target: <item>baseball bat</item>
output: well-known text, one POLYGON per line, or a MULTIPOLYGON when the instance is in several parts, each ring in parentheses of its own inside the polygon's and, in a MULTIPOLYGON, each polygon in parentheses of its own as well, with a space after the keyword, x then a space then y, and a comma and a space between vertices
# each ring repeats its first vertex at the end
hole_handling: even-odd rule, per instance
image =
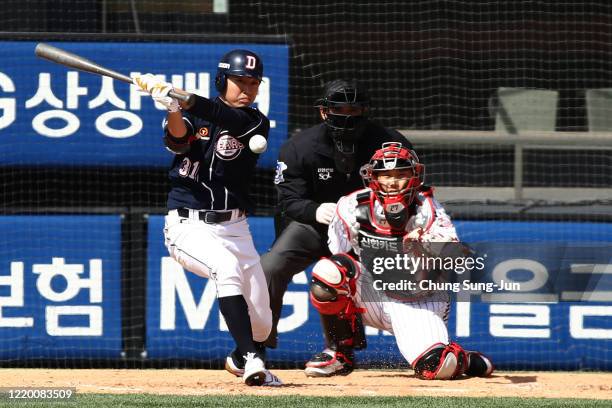
MULTIPOLYGON (((82 71, 99 75, 106 76, 128 83, 133 84, 132 78, 80 56, 45 43, 38 43, 35 49, 35 54, 39 57, 69 67, 82 71)), ((195 95, 188 93, 180 93, 172 89, 168 95, 185 103, 189 106, 195 102, 195 95)))

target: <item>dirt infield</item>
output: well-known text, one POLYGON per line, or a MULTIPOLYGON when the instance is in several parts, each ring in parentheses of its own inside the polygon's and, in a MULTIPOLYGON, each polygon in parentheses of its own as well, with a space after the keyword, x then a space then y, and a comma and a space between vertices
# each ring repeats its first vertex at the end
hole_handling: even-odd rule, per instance
POLYGON ((300 370, 275 370, 276 374, 284 381, 285 385, 279 388, 263 387, 247 387, 239 379, 221 370, 174 370, 48 369, 0 369, 0 383, 5 387, 76 387, 78 393, 105 393, 122 394, 127 393, 150 394, 203 395, 223 394, 228 395, 271 395, 354 396, 492 396, 612 399, 612 373, 550 372, 497 372, 490 378, 467 378, 454 381, 425 381, 416 379, 410 371, 393 371, 359 370, 346 377, 335 377, 330 379, 308 378, 300 370))

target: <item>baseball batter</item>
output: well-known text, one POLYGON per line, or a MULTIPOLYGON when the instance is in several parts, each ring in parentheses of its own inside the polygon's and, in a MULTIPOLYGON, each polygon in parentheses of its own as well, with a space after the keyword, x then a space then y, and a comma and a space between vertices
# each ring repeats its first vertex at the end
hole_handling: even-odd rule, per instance
POLYGON ((279 386, 282 382, 265 368, 265 348, 263 344, 271 331, 272 319, 266 282, 245 215, 253 210, 253 204, 248 196, 248 189, 259 155, 249 149, 249 144, 260 154, 263 150, 269 130, 269 120, 257 109, 251 106, 256 98, 263 75, 263 64, 259 56, 248 50, 237 49, 226 53, 219 62, 215 82, 219 95, 214 101, 197 95, 193 106, 181 106, 177 100, 167 95, 173 86, 150 74, 134 77, 135 84, 169 110, 164 125, 164 143, 175 155, 169 174, 171 185, 167 203, 169 211, 165 220, 165 244, 171 256, 187 270, 215 282, 220 309, 237 346, 228 362, 231 373, 243 378, 247 385, 279 386))
POLYGON ((311 301, 325 318, 326 342, 334 347, 326 349, 308 362, 305 371, 308 376, 348 375, 354 368, 353 349, 365 347, 363 324, 391 332, 395 337, 399 350, 421 379, 452 379, 464 374, 471 376, 489 376, 494 369, 490 360, 481 353, 463 350, 459 344, 450 341, 446 324, 450 304, 448 294, 441 292, 426 293, 409 301, 404 299, 394 301, 371 290, 373 272, 366 267, 374 253, 382 248, 411 248, 411 242, 458 242, 456 231, 449 217, 439 203, 435 200, 431 189, 423 185, 424 168, 413 151, 397 143, 389 142, 382 145, 362 169, 362 176, 368 188, 356 191, 340 199, 329 227, 329 246, 332 256, 321 260, 314 266, 311 287, 311 301))

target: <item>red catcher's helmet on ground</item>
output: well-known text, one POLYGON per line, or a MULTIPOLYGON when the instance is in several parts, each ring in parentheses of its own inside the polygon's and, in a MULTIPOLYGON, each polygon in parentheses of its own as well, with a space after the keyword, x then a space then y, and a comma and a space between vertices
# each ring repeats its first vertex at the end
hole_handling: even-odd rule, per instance
POLYGON ((241 49, 235 49, 225 54, 221 59, 218 64, 217 72, 215 80, 215 87, 219 93, 223 93, 225 89, 227 81, 227 76, 245 76, 255 78, 261 81, 263 77, 263 63, 260 57, 252 51, 241 49))
POLYGON ((383 143, 382 148, 376 151, 368 163, 361 167, 360 172, 365 185, 372 190, 383 207, 387 220, 393 229, 403 229, 408 219, 408 210, 418 191, 424 182, 424 165, 420 163, 416 153, 396 142, 383 143), (396 191, 385 191, 379 182, 378 177, 391 170, 411 169, 412 173, 404 187, 396 191))

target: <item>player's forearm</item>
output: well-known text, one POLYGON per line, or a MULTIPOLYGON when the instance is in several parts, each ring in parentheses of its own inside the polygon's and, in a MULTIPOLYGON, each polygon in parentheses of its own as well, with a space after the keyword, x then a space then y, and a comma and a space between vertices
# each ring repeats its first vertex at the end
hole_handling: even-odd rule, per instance
POLYGON ((171 136, 175 138, 182 138, 187 136, 187 128, 184 121, 181 112, 168 112, 167 117, 167 129, 171 136))

